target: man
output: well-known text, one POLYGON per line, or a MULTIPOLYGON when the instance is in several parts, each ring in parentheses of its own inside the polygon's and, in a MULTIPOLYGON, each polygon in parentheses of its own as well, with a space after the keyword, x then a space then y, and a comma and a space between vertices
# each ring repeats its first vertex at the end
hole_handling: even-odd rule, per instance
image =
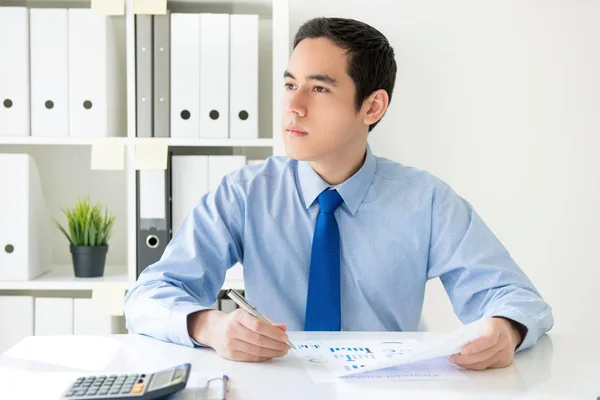
POLYGON ((450 360, 469 369, 503 368, 512 362, 515 351, 531 347, 553 324, 552 310, 468 202, 457 195, 447 184, 425 172, 374 156, 367 144, 367 136, 386 112, 392 95, 396 72, 393 50, 382 33, 361 22, 338 18, 311 19, 298 30, 285 76, 282 121, 282 132, 288 157, 270 157, 263 165, 246 167, 227 176, 219 187, 201 199, 170 242, 161 260, 146 269, 126 298, 125 309, 129 330, 180 344, 210 346, 226 359, 257 362, 287 354, 287 330, 355 330, 416 331, 421 314, 426 281, 439 276, 462 322, 486 318, 484 335, 466 346, 450 360), (210 309, 223 283, 226 269, 238 262, 243 263, 247 299, 279 325, 268 325, 239 309, 229 314, 210 309))

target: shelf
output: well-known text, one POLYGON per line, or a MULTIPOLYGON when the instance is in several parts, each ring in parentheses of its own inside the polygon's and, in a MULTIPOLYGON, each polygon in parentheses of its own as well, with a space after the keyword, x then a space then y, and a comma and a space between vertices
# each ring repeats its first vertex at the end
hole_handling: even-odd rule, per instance
MULTIPOLYGON (((0 137, 0 145, 90 145, 99 140, 106 139, 108 138, 86 137, 50 137, 28 136, 23 136, 19 137, 0 137)), ((113 137, 108 139, 126 142, 127 138, 124 137, 113 137)))
POLYGON ((134 144, 139 141, 165 140, 169 146, 198 147, 272 147, 274 143, 273 139, 269 138, 253 139, 190 139, 168 138, 132 138, 118 137, 102 138, 92 137, 88 138, 76 137, 50 137, 23 136, 19 137, 0 137, 0 145, 59 145, 57 146, 72 145, 76 146, 85 145, 91 145, 98 141, 109 140, 121 141, 127 144, 134 144))
POLYGON ((232 279, 226 278, 222 288, 221 290, 235 289, 236 290, 245 290, 245 287, 243 279, 232 279))
POLYGON ((129 288, 130 284, 128 281, 127 270, 125 266, 106 266, 104 276, 96 278, 78 278, 74 276, 73 269, 71 265, 65 266, 56 266, 50 271, 30 281, 0 281, 0 290, 92 290, 100 286, 113 285, 121 286, 125 289, 129 288))
POLYGON ((273 139, 268 138, 258 139, 189 139, 167 138, 168 146, 180 146, 203 147, 273 147, 273 139))
MULTIPOLYGON (((133 284, 129 282, 125 266, 106 266, 104 276, 97 278, 78 278, 74 276, 72 265, 62 265, 54 267, 51 271, 29 281, 0 281, 0 290, 92 290, 99 286, 114 285, 121 286, 123 289, 127 289, 133 284)), ((244 282, 242 278, 236 274, 228 274, 223 285, 222 290, 233 289, 240 290, 244 290, 244 282)))

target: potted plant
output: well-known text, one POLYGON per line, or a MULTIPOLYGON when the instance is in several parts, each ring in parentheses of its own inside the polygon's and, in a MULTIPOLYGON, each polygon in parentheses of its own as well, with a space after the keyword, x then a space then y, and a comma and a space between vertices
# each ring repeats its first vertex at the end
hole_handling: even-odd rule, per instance
POLYGON ((54 223, 70 242, 70 248, 76 277, 99 277, 103 276, 108 245, 107 243, 110 237, 113 225, 116 217, 109 214, 108 208, 102 208, 99 203, 92 205, 88 195, 82 200, 78 199, 72 208, 65 207, 62 210, 67 219, 68 231, 57 221, 53 219, 54 223))

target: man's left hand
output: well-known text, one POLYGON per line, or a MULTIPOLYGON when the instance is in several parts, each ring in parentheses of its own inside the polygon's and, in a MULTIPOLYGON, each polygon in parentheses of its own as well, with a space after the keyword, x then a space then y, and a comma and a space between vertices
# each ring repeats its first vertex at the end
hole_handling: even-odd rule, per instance
POLYGON ((453 363, 468 369, 477 370, 483 370, 489 368, 503 368, 509 366, 512 362, 514 358, 515 349, 521 342, 522 338, 520 333, 509 320, 502 318, 495 317, 486 319, 482 336, 462 347, 461 353, 452 355, 449 360, 453 363))

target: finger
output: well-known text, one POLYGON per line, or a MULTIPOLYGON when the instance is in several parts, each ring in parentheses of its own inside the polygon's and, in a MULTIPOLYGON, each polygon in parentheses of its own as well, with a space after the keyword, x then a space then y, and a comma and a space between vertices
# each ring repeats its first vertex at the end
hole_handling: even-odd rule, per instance
POLYGON ((287 349, 283 350, 275 350, 257 345, 240 339, 234 339, 231 344, 231 349, 237 351, 253 356, 263 358, 272 358, 281 357, 287 354, 287 349))
POLYGON ((269 360, 272 358, 266 357, 262 357, 253 355, 239 351, 234 350, 230 350, 230 351, 222 357, 232 361, 251 362, 260 362, 269 360))
POLYGON ((489 369, 490 368, 503 368, 507 367, 512 364, 512 363, 514 359, 514 352, 512 355, 510 354, 506 357, 501 358, 499 361, 494 364, 490 365, 489 369))
POLYGON ((279 329, 283 330, 284 332, 287 331, 287 326, 284 324, 275 324, 273 325, 279 329))
POLYGON ((283 330, 285 331, 287 330, 287 326, 284 324, 280 324, 276 323, 269 318, 270 317, 264 316, 264 318, 268 321, 274 326, 278 327, 278 328, 283 330))
POLYGON ((248 329, 256 333, 267 337, 280 342, 284 343, 288 341, 288 337, 286 333, 280 329, 270 324, 260 320, 248 313, 244 312, 239 315, 238 319, 239 323, 248 329))
POLYGON ((466 364, 462 365, 461 366, 467 369, 480 371, 488 368, 492 365, 494 365, 499 362, 503 360, 503 357, 505 357, 505 353, 501 351, 497 353, 489 359, 479 362, 470 364, 466 364))
POLYGON ((499 334, 496 330, 492 332, 487 332, 477 339, 469 343, 462 347, 461 352, 462 355, 469 355, 478 353, 493 347, 498 343, 499 334))
POLYGON ((450 362, 463 366, 467 364, 472 364, 484 361, 490 359, 497 353, 501 350, 501 346, 494 346, 483 351, 469 355, 455 354, 450 357, 450 362))
POLYGON ((266 348, 280 353, 285 352, 286 354, 289 348, 285 342, 278 341, 266 336, 260 334, 247 328, 243 325, 239 325, 239 328, 234 336, 235 338, 249 343, 255 346, 266 348))

